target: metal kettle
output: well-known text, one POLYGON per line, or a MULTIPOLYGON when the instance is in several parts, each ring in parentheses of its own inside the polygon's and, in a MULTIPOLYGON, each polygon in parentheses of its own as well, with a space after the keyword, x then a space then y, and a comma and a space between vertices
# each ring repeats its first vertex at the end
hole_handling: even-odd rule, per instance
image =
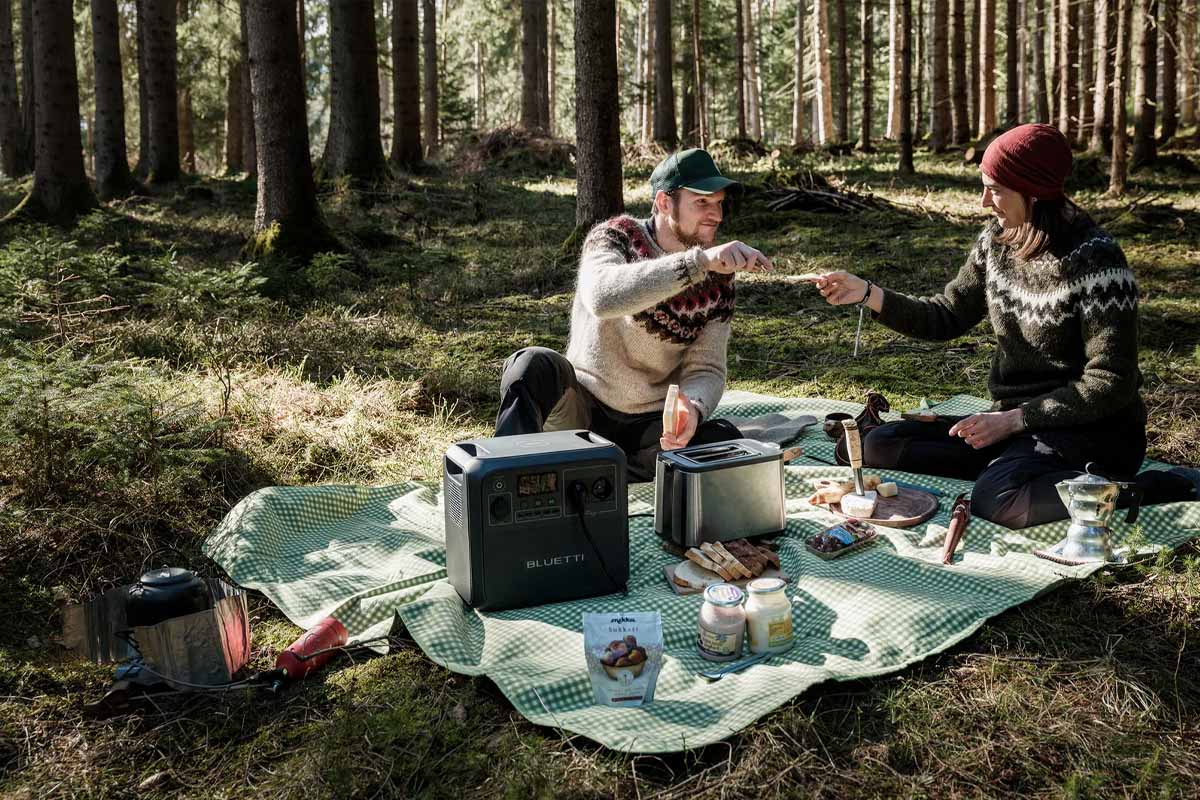
POLYGON ((1134 483, 1111 480, 1097 473, 1095 464, 1089 462, 1080 476, 1059 482, 1055 486, 1068 513, 1071 522, 1065 539, 1054 549, 1063 560, 1080 563, 1101 561, 1110 562, 1115 560, 1110 539, 1109 524, 1115 514, 1117 500, 1122 491, 1131 491, 1132 502, 1124 522, 1131 523, 1136 521, 1140 507, 1141 491, 1134 483))

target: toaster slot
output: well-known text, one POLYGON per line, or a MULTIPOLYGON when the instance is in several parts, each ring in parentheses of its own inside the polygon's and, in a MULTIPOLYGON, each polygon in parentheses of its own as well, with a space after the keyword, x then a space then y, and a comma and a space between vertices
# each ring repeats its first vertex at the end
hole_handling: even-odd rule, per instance
POLYGON ((741 445, 733 444, 719 444, 688 453, 687 458, 694 463, 707 464, 753 455, 741 445))

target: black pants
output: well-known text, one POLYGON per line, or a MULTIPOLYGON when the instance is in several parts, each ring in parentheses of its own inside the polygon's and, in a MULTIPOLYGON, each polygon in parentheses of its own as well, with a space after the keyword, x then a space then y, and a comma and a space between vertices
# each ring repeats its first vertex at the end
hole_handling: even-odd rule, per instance
MULTIPOLYGON (((1135 416, 1121 420, 1108 420, 1083 427, 1022 434, 977 450, 960 438, 947 435, 953 420, 933 422, 903 421, 886 424, 870 431, 864 441, 864 464, 875 468, 892 469, 976 481, 972 496, 972 515, 1015 529, 1068 518, 1054 484, 1079 475, 1088 463, 1094 462, 1098 472, 1113 480, 1135 480, 1142 492, 1142 501, 1146 504, 1194 499, 1195 490, 1189 482, 1161 472, 1146 472, 1133 478, 1144 457, 1146 444, 1144 424, 1135 416)), ((1118 505, 1128 505, 1128 498, 1122 498, 1118 505)))
MULTIPOLYGON (((501 384, 501 405, 497 415, 495 436, 500 436, 579 428, 590 430, 617 444, 626 453, 630 480, 652 480, 662 431, 662 412, 658 411, 641 414, 630 414, 613 409, 596 399, 579 383, 573 366, 564 356, 548 348, 530 347, 517 351, 505 362, 501 384)), ((708 420, 700 425, 689 444, 705 444, 741 438, 741 434, 733 424, 723 420, 708 420)))

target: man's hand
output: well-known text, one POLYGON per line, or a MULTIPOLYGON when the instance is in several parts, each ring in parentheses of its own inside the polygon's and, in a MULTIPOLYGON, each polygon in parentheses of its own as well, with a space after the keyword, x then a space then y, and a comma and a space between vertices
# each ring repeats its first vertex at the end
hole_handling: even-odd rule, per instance
POLYGON ((660 447, 664 450, 672 450, 686 447, 689 442, 694 435, 698 425, 699 415, 698 411, 681 389, 677 395, 675 417, 675 431, 664 431, 660 439, 660 447))
POLYGON ((1023 429, 1023 415, 1020 408, 1005 411, 980 413, 961 420, 953 425, 948 432, 950 436, 957 436, 977 450, 1007 439, 1023 429))
POLYGON ((760 251, 739 241, 734 241, 708 248, 703 251, 708 271, 730 274, 739 271, 748 271, 763 272, 773 268, 772 261, 760 251))

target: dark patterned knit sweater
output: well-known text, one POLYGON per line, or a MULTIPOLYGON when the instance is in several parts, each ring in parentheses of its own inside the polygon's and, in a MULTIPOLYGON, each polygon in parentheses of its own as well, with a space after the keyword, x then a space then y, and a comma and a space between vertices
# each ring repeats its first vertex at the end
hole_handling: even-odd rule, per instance
POLYGON ((1000 225, 990 221, 978 238, 964 266, 939 295, 919 299, 884 289, 882 311, 875 317, 894 330, 918 338, 946 340, 963 335, 987 315, 998 339, 989 377, 989 388, 996 410, 1022 407, 1026 427, 1032 431, 1092 423, 1110 418, 1127 418, 1144 412, 1139 395, 1137 288, 1135 278, 1117 242, 1080 213, 1065 236, 1041 255, 1027 262, 1015 258, 1011 248, 997 241, 1000 225))
POLYGON ((706 419, 717 405, 724 390, 728 339, 735 302, 734 283, 730 275, 708 272, 700 248, 669 254, 660 249, 650 229, 650 221, 620 216, 594 226, 582 248, 567 354, 581 384, 596 398, 612 409, 633 414, 660 411, 670 383, 677 383, 706 419))

